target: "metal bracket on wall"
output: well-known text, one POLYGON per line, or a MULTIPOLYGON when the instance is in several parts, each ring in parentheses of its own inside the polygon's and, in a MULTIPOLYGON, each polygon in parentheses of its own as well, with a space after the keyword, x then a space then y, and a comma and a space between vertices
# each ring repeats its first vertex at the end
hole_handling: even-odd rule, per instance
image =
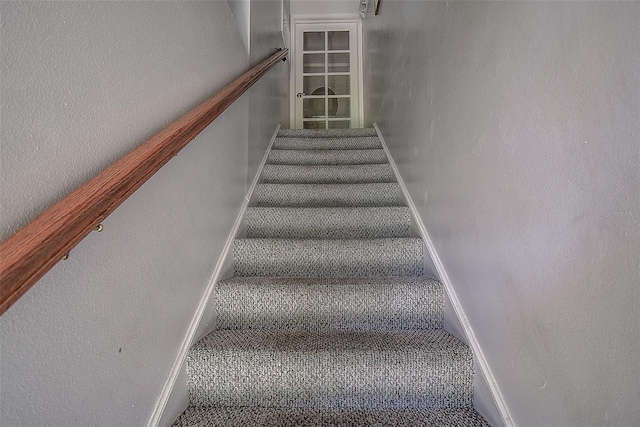
MULTIPOLYGON (((282 62, 287 62, 287 58, 286 56, 282 58, 282 62)), ((284 48, 279 48, 281 47, 277 48, 277 51, 282 51, 283 49, 284 48)))
POLYGON ((359 9, 359 13, 363 20, 364 19, 365 19, 367 11, 368 4, 368 0, 361 0, 359 9))

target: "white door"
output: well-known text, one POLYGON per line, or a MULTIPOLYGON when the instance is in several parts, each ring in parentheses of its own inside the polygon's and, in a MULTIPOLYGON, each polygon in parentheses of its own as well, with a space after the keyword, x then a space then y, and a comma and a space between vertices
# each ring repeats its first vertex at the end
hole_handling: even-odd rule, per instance
POLYGON ((358 52, 358 27, 356 22, 346 22, 344 23, 300 23, 295 25, 294 105, 295 118, 293 127, 309 129, 344 128, 361 127, 359 63, 358 52))

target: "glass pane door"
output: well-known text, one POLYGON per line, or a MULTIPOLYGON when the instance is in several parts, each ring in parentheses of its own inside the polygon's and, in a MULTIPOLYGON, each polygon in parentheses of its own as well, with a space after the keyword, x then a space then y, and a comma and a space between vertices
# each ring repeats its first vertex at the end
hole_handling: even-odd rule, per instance
POLYGON ((300 24, 304 27, 297 32, 297 46, 301 47, 296 56, 299 69, 296 73, 296 126, 307 129, 352 128, 354 100, 354 85, 357 93, 357 79, 354 75, 357 67, 355 30, 343 25, 339 28, 333 29, 337 24, 300 24))

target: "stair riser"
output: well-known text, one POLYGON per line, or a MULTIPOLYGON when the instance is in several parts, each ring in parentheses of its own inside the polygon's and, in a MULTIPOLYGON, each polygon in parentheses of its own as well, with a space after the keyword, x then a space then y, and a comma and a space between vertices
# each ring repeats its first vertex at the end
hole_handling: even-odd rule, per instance
POLYGON ((267 163, 272 164, 303 165, 331 165, 364 164, 384 164, 388 163, 385 153, 382 149, 374 149, 370 150, 271 150, 268 156, 267 163))
POLYGON ((472 400, 471 396, 460 396, 450 393, 458 389, 450 385, 457 380, 448 372, 438 368, 438 356, 406 353, 401 355, 371 354, 367 357, 351 354, 342 355, 322 354, 312 359, 299 355, 289 355, 295 360, 287 361, 280 354, 259 353, 248 354, 208 355, 206 362, 215 367, 209 375, 193 381, 203 388, 191 393, 193 403, 200 405, 283 407, 394 408, 428 407, 432 408, 469 407, 472 400), (420 371, 430 371, 431 375, 418 376, 420 371), (241 370, 232 369, 235 364, 244 365, 241 370), (195 397, 201 395, 207 399, 200 401, 195 397), (408 384, 409 379, 413 379, 413 384, 408 384))
POLYGON ((261 177, 262 182, 267 183, 367 183, 383 182, 386 183, 395 182, 395 178, 392 170, 389 165, 380 165, 316 166, 280 165, 265 165, 261 177))
POLYGON ((216 407, 191 407, 175 422, 174 427, 245 427, 255 426, 288 427, 348 426, 405 427, 418 426, 443 427, 447 426, 464 427, 490 427, 474 409, 441 409, 423 408, 401 409, 382 409, 376 408, 368 410, 336 408, 324 409, 302 408, 217 407, 216 407))
POLYGON ((443 327, 443 291, 441 285, 436 281, 402 280, 396 279, 387 281, 367 279, 359 280, 350 279, 322 280, 317 281, 296 279, 255 280, 237 278, 219 283, 215 296, 215 305, 218 309, 217 321, 219 329, 253 329, 326 331, 333 330, 387 330, 435 329, 443 327))
POLYGON ((404 203, 399 185, 393 183, 381 184, 327 184, 323 185, 303 184, 258 184, 254 193, 256 206, 291 207, 362 207, 403 206, 404 203))
POLYGON ((373 149, 377 149, 381 148, 381 141, 376 137, 353 137, 349 138, 329 138, 325 139, 319 138, 277 138, 274 142, 273 149, 290 150, 350 150, 373 149))
POLYGON ((294 208, 264 208, 254 207, 247 210, 246 221, 248 238, 313 238, 336 239, 366 238, 410 237, 410 212, 408 208, 402 207, 368 208, 328 208, 316 209, 294 208))
POLYGON ((295 240, 273 239, 237 239, 234 244, 235 276, 332 277, 406 276, 420 276, 423 271, 423 246, 420 239, 382 239, 360 240, 295 240))
MULTIPOLYGON (((389 348, 386 342, 378 349, 376 343, 370 343, 363 348, 357 348, 341 343, 343 348, 325 347, 326 342, 321 338, 290 335, 263 335, 255 348, 246 348, 244 343, 226 344, 220 341, 239 338, 231 334, 225 337, 225 331, 220 331, 216 338, 221 347, 216 348, 200 347, 189 353, 188 372, 192 379, 190 393, 192 404, 201 405, 279 407, 344 408, 467 408, 472 406, 473 367, 470 351, 452 351, 440 346, 389 348), (291 341, 303 341, 291 347, 291 341)), ((364 339, 385 338, 379 334, 364 339)))

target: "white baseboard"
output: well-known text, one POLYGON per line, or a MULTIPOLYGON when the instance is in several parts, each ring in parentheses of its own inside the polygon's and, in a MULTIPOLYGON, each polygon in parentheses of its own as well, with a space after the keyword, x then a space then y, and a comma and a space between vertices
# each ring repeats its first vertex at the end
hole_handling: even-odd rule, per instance
POLYGON ((256 173, 253 181, 250 187, 237 216, 232 229, 226 241, 210 280, 200 301, 187 331, 183 339, 177 356, 167 379, 161 392, 151 417, 147 425, 149 427, 158 427, 177 380, 180 374, 182 367, 186 361, 187 354, 192 345, 205 310, 228 257, 232 252, 233 242, 244 219, 245 213, 254 190, 257 184, 267 159, 269 153, 280 128, 280 124, 278 124, 256 173))
POLYGON ((465 314, 450 279, 420 216, 414 203, 391 155, 378 126, 375 122, 373 125, 381 142, 405 199, 416 222, 417 227, 435 267, 439 277, 443 285, 465 334, 468 342, 471 348, 477 363, 488 387, 505 426, 510 427, 515 425, 512 417, 502 394, 483 353, 468 319, 465 314))

